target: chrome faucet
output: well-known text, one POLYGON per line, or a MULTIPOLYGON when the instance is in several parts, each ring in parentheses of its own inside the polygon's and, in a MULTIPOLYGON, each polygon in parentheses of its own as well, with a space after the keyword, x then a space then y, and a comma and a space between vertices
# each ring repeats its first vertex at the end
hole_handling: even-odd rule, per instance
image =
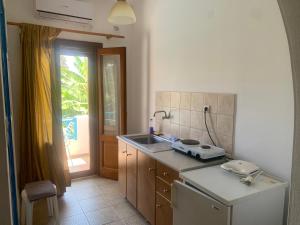
POLYGON ((167 112, 163 110, 159 110, 161 111, 155 111, 154 115, 152 116, 155 117, 157 113, 164 113, 165 115, 161 118, 164 119, 170 119, 171 118, 170 111, 167 115, 167 112))

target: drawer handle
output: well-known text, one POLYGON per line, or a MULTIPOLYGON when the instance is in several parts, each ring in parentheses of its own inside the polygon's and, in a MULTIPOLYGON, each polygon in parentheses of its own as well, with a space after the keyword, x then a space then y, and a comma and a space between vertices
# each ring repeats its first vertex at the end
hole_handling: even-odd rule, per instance
POLYGON ((161 204, 156 204, 157 209, 158 208, 161 208, 161 204))
POLYGON ((212 209, 219 211, 221 209, 217 207, 218 206, 212 205, 212 209))
POLYGON ((169 192, 168 189, 164 188, 166 189, 163 189, 163 193, 168 193, 169 192))
POLYGON ((126 151, 124 151, 121 153, 126 153, 126 151))
POLYGON ((127 156, 131 156, 133 154, 128 153, 127 156))
POLYGON ((150 172, 155 171, 155 168, 148 168, 149 173, 150 172))
POLYGON ((163 172, 163 176, 167 176, 169 174, 167 172, 163 172))

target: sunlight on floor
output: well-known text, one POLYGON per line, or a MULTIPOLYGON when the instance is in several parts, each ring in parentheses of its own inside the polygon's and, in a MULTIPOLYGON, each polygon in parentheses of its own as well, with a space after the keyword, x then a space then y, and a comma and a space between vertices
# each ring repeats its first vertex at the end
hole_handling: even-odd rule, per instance
MULTIPOLYGON (((102 178, 95 176, 91 177, 78 179, 72 181, 72 187, 67 188, 67 192, 63 196, 59 198, 59 207, 60 211, 61 225, 141 225, 149 225, 136 209, 129 204, 122 196, 119 191, 117 181, 102 178)), ((39 201, 34 208, 34 225, 54 225, 54 221, 49 218, 47 214, 47 207, 44 201, 39 201)))
POLYGON ((84 154, 86 155, 79 156, 75 156, 71 158, 68 159, 68 164, 70 172, 71 173, 83 171, 86 171, 90 169, 90 158, 89 154, 84 154))

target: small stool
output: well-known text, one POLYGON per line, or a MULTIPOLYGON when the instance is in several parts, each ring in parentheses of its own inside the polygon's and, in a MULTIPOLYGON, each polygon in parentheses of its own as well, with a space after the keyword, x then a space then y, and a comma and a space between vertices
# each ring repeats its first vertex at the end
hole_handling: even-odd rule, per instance
POLYGON ((57 198, 57 192, 56 187, 54 184, 47 180, 43 181, 34 182, 26 184, 24 189, 21 194, 22 200, 21 219, 22 225, 26 222, 25 224, 28 225, 32 225, 33 210, 33 206, 35 202, 36 201, 47 198, 48 212, 49 216, 54 216, 56 224, 59 225, 59 212, 57 198))

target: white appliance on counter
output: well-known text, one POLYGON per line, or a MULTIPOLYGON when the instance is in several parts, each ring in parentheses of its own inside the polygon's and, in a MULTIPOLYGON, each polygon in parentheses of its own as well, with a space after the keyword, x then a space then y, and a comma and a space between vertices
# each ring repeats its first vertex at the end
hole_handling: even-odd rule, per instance
POLYGON ((250 186, 240 182, 240 177, 239 177, 224 170, 219 166, 209 167, 180 173, 180 177, 183 181, 175 181, 172 186, 173 225, 240 225, 283 225, 283 218, 286 183, 277 180, 267 175, 262 175, 258 177, 255 183, 250 186))
POLYGON ((197 159, 202 160, 209 160, 217 158, 224 157, 225 155, 225 150, 219 147, 218 147, 211 145, 205 144, 205 145, 198 143, 200 144, 185 144, 181 141, 180 140, 173 143, 172 144, 172 148, 180 152, 197 159))

